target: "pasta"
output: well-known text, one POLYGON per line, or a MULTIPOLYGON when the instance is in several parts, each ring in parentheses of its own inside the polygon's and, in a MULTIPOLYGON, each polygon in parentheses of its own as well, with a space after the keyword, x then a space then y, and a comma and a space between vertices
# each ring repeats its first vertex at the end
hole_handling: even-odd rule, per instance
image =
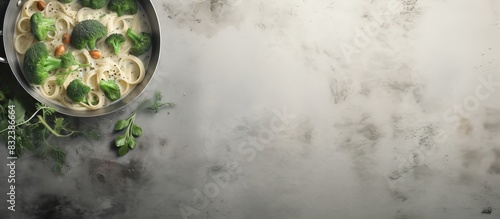
MULTIPOLYGON (((40 85, 32 85, 43 97, 65 107, 75 110, 94 110, 102 108, 111 103, 100 89, 99 84, 100 80, 115 80, 119 87, 122 99, 138 84, 144 79, 146 68, 149 62, 150 51, 140 57, 130 55, 129 51, 132 45, 128 39, 122 44, 119 54, 115 55, 112 49, 104 43, 106 37, 114 33, 125 34, 129 27, 138 32, 150 32, 150 28, 144 11, 141 7, 136 15, 125 15, 118 17, 116 13, 108 11, 106 7, 97 10, 81 6, 78 0, 67 4, 61 3, 56 0, 45 0, 46 8, 41 12, 44 17, 54 18, 56 31, 49 32, 48 37, 44 42, 52 54, 56 47, 62 44, 62 36, 66 33, 70 33, 78 23, 84 20, 92 19, 100 21, 108 30, 108 35, 96 43, 97 49, 102 53, 102 58, 93 59, 86 49, 77 50, 68 45, 67 48, 74 56, 78 62, 88 64, 86 67, 71 66, 74 71, 64 79, 61 85, 56 84, 56 74, 67 69, 60 69, 49 72, 50 76, 40 85), (86 102, 73 103, 66 95, 66 88, 73 79, 81 79, 83 83, 91 88, 86 102)), ((30 16, 39 11, 36 6, 37 0, 26 0, 16 22, 16 31, 14 35, 14 47, 21 62, 25 53, 37 41, 30 31, 30 16)))

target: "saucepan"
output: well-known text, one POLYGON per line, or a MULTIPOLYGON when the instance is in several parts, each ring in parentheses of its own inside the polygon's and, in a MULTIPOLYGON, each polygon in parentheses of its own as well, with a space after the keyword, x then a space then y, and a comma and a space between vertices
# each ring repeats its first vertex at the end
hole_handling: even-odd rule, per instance
POLYGON ((100 109, 94 110, 86 110, 84 111, 71 109, 55 103, 42 96, 28 83, 23 74, 14 46, 14 36, 17 17, 23 5, 24 1, 22 0, 13 0, 8 4, 4 22, 3 31, 0 31, 0 35, 3 35, 3 39, 6 57, 0 57, 0 62, 8 62, 9 65, 14 75, 23 88, 33 97, 38 101, 54 108, 59 112, 70 116, 83 117, 93 117, 108 114, 123 108, 134 100, 144 91, 154 75, 160 57, 161 39, 161 32, 158 17, 154 6, 151 1, 138 1, 146 12, 151 28, 152 42, 150 62, 146 70, 145 76, 142 82, 137 85, 129 94, 120 100, 100 109))

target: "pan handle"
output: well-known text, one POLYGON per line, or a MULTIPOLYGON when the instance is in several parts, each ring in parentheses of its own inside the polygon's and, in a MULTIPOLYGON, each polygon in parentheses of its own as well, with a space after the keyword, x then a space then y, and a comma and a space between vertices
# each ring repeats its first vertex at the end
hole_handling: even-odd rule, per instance
MULTIPOLYGON (((18 7, 22 6, 24 0, 18 0, 16 4, 17 8, 18 7)), ((8 63, 7 59, 3 57, 0 57, 0 63, 8 63)), ((0 36, 3 36, 3 30, 0 30, 0 36)))
MULTIPOLYGON (((0 63, 8 63, 6 59, 2 57, 0 57, 0 63)), ((0 36, 3 36, 3 32, 4 31, 0 30, 0 36)))

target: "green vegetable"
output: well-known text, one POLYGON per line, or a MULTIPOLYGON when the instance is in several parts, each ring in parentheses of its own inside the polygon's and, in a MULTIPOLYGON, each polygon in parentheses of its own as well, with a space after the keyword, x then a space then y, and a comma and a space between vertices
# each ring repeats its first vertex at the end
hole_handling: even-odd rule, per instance
POLYGON ((108 9, 112 11, 117 13, 118 16, 121 16, 125 14, 131 14, 129 15, 136 14, 138 10, 138 8, 136 0, 110 0, 109 4, 108 5, 108 9))
POLYGON ((115 138, 115 146, 118 147, 118 155, 123 156, 128 153, 130 149, 134 149, 137 144, 136 138, 142 136, 143 132, 141 127, 135 123, 135 119, 138 111, 145 109, 151 110, 157 112, 161 107, 166 106, 176 106, 172 103, 161 103, 162 96, 160 92, 156 92, 153 99, 144 101, 138 109, 132 113, 130 117, 124 120, 119 120, 115 123, 114 130, 119 131, 125 130, 125 132, 115 138))
POLYGON ((123 156, 128 153, 129 149, 129 147, 125 146, 121 147, 120 147, 118 151, 118 154, 119 156, 123 156))
POLYGON ((135 138, 131 137, 133 138, 128 138, 127 145, 131 148, 129 149, 134 149, 136 145, 136 143, 135 138))
POLYGON ((135 148, 136 144, 135 137, 140 137, 140 135, 135 135, 139 133, 136 130, 141 129, 141 135, 142 133, 142 129, 139 126, 134 123, 135 121, 136 113, 134 112, 128 119, 124 120, 119 120, 115 125, 115 130, 120 131, 124 129, 126 129, 125 133, 116 137, 115 140, 115 145, 119 148, 118 152, 119 156, 122 156, 129 152, 129 148, 131 149, 135 148), (135 134, 134 132, 135 129, 135 134))
POLYGON ((82 49, 87 48, 92 51, 96 46, 96 42, 98 41, 107 34, 107 28, 97 20, 85 20, 78 23, 75 27, 71 35, 70 41, 72 46, 77 49, 82 49))
POLYGON ((84 7, 88 7, 94 9, 100 9, 104 7, 106 5, 107 1, 105 0, 80 0, 82 4, 84 7))
POLYGON ((71 117, 67 117, 57 114, 53 108, 40 104, 27 93, 17 81, 13 74, 4 74, 0 80, 0 137, 1 145, 8 145, 8 137, 9 109, 13 107, 15 118, 15 135, 16 147, 13 155, 21 159, 33 159, 39 157, 44 160, 40 160, 39 164, 48 164, 53 166, 54 173, 61 174, 66 162, 65 157, 65 147, 58 147, 67 144, 67 140, 62 138, 71 137, 83 136, 94 139, 99 139, 101 135, 97 129, 75 130, 75 122, 77 118, 71 117))
POLYGON ((119 136, 115 139, 115 143, 117 147, 121 147, 126 145, 127 137, 126 135, 121 135, 119 136))
POLYGON ((127 37, 129 37, 132 41, 132 48, 131 46, 130 52, 132 55, 139 56, 147 52, 151 47, 152 43, 152 39, 150 34, 145 32, 140 33, 142 34, 137 34, 133 29, 129 28, 126 33, 127 37))
POLYGON ((66 3, 70 3, 74 0, 58 0, 59 2, 66 3))
POLYGON ((31 16, 30 21, 30 28, 31 32, 38 41, 44 41, 48 36, 48 32, 51 31, 55 31, 55 19, 51 18, 45 18, 40 12, 36 12, 31 16))
POLYGON ((89 65, 87 64, 82 64, 77 61, 76 60, 74 56, 69 52, 67 52, 60 57, 60 58, 62 62, 62 64, 61 62, 63 68, 67 68, 72 66, 77 65, 80 67, 85 67, 89 65))
POLYGON ((132 132, 133 136, 138 137, 140 137, 142 134, 142 128, 138 126, 135 123, 132 127, 132 132))
POLYGON ((101 80, 100 83, 100 88, 104 93, 107 98, 112 101, 118 100, 121 96, 120 89, 117 83, 113 80, 101 80))
POLYGON ((0 137, 6 142, 9 140, 8 136, 13 136, 7 134, 12 128, 9 130, 7 124, 9 113, 2 109, 14 109, 16 118, 14 127, 16 146, 15 153, 10 155, 19 157, 27 151, 31 151, 40 157, 44 159, 48 157, 52 158, 54 162, 53 171, 60 174, 62 169, 66 161, 66 154, 61 147, 54 146, 57 142, 55 138, 62 138, 80 134, 96 139, 100 138, 100 133, 93 131, 88 132, 80 131, 76 131, 69 128, 71 121, 65 118, 55 115, 55 109, 36 103, 36 112, 28 114, 23 105, 17 100, 10 100, 0 100, 0 137), (28 119, 27 115, 31 115, 28 119))
POLYGON ((121 46, 126 40, 123 34, 114 33, 107 37, 106 41, 105 39, 106 44, 110 46, 113 50, 115 55, 118 55, 121 46))
POLYGON ((61 64, 63 68, 68 68, 66 71, 56 73, 55 75, 56 77, 56 84, 61 86, 66 79, 69 74, 77 70, 79 68, 73 69, 69 68, 71 67, 77 65, 80 67, 85 67, 90 65, 86 64, 82 64, 76 61, 75 57, 69 52, 67 52, 60 57, 62 64, 61 64))
POLYGON ((75 79, 68 85, 67 90, 66 92, 68 97, 74 102, 86 102, 87 100, 87 95, 90 91, 90 87, 86 85, 79 79, 75 79))
POLYGON ((115 125, 114 130, 116 131, 120 131, 124 129, 128 126, 128 121, 126 120, 119 120, 115 125))
POLYGON ((23 68, 24 73, 28 82, 34 84, 39 85, 43 83, 49 75, 48 72, 62 67, 62 63, 61 59, 54 58, 50 56, 46 46, 43 42, 39 42, 32 45, 26 52, 24 57, 23 68))

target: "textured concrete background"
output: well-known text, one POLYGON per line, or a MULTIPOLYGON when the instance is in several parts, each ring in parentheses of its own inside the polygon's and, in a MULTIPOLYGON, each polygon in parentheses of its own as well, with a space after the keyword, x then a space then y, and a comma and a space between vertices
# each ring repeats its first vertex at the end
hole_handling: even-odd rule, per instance
MULTIPOLYGON (((177 107, 157 114, 139 113, 137 121, 145 129, 136 149, 123 158, 117 158, 111 144, 114 135, 112 128, 115 121, 128 115, 133 106, 106 117, 79 120, 82 127, 98 127, 105 137, 100 142, 81 138, 70 140, 66 146, 69 163, 63 176, 54 176, 47 164, 31 156, 18 162, 18 212, 4 214, 11 218, 138 218, 321 219, 325 218, 346 219, 374 218, 381 219, 467 219, 500 217, 500 113, 499 82, 500 31, 498 27, 500 2, 492 0, 256 0, 153 0, 161 20, 163 46, 160 67, 144 98, 160 89, 166 100, 176 103, 177 107), (481 212, 488 208, 493 209, 490 215, 481 212)), ((2 176, 8 173, 3 164, 2 176)), ((3 179, 0 188, 7 188, 3 179)))

